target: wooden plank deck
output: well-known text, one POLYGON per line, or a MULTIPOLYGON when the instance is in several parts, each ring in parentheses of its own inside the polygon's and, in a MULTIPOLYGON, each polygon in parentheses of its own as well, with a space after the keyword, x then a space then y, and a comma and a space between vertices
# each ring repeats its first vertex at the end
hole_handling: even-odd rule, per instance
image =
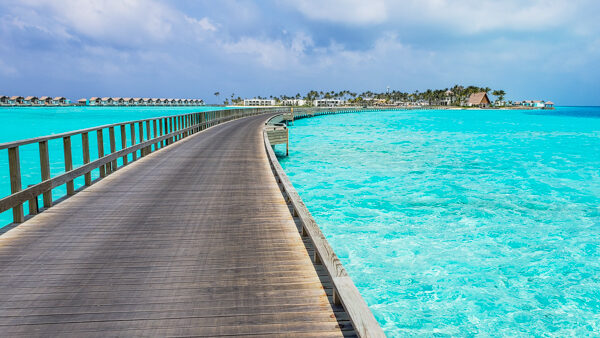
POLYGON ((144 157, 0 236, 0 332, 2 336, 221 336, 225 335, 270 336, 353 336, 354 332, 342 307, 332 305, 331 284, 323 267, 312 264, 310 243, 302 237, 271 171, 264 148, 262 130, 265 116, 256 116, 222 124, 144 157))

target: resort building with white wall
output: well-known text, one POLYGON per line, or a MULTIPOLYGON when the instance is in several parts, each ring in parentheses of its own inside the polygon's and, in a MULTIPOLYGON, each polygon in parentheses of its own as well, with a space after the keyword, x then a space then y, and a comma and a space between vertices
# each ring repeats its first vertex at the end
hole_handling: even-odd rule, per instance
POLYGON ((260 99, 255 98, 251 99, 244 99, 244 106, 274 106, 275 104, 275 100, 271 99, 260 99))
POLYGON ((340 106, 342 103, 342 101, 337 99, 318 99, 313 101, 313 105, 316 107, 333 107, 340 106))

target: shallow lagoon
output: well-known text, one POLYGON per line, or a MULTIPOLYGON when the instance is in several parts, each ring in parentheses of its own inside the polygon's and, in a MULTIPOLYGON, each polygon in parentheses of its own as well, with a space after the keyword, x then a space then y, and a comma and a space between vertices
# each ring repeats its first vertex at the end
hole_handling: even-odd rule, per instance
POLYGON ((291 131, 290 157, 280 157, 282 165, 388 335, 392 336, 517 335, 588 336, 600 333, 600 108, 565 108, 549 111, 414 111, 333 115, 295 121, 291 131))

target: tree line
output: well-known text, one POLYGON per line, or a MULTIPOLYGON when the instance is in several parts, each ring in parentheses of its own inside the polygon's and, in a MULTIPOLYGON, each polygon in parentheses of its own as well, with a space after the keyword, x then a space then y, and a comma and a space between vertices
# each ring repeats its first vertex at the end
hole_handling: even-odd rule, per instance
MULTIPOLYGON (((488 87, 454 85, 453 87, 438 89, 428 89, 424 91, 416 90, 412 93, 396 90, 380 92, 367 91, 360 93, 347 90, 337 91, 322 91, 310 90, 304 94, 298 93, 295 95, 289 96, 284 94, 277 96, 271 95, 268 97, 257 96, 256 99, 271 99, 278 103, 287 100, 298 100, 302 99, 311 102, 318 99, 335 99, 345 101, 352 104, 360 104, 366 101, 375 100, 380 100, 391 103, 396 102, 426 102, 431 105, 442 100, 449 100, 452 104, 459 105, 467 101, 470 95, 480 92, 484 92, 494 95, 498 101, 503 101, 506 94, 504 90, 499 89, 493 90, 488 87)), ((224 104, 235 104, 243 102, 242 98, 233 93, 224 99, 224 104)), ((213 93, 218 99, 220 92, 213 93)))

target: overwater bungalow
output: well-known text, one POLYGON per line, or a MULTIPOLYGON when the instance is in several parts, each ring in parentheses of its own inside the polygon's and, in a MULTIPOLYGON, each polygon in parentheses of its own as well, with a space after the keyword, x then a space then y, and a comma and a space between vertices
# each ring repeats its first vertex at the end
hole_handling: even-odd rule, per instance
POLYGON ((24 104, 27 105, 37 105, 39 104, 39 100, 38 97, 34 96, 27 96, 29 97, 25 97, 25 98, 23 101, 24 104))
POLYGON ((7 96, 2 95, 1 97, 0 95, 0 105, 8 105, 8 103, 9 97, 7 96))
POLYGON ((53 98, 48 96, 42 96, 41 98, 40 96, 39 103, 42 105, 52 105, 53 103, 53 98))
POLYGON ((66 105, 68 102, 66 98, 64 97, 54 97, 52 100, 52 104, 55 105, 66 105))
POLYGON ((157 105, 166 105, 167 103, 167 99, 163 98, 159 98, 157 103, 159 104, 157 105))
POLYGON ((534 100, 533 102, 532 100, 533 106, 533 107, 538 108, 544 108, 545 104, 544 106, 544 101, 538 100, 534 100))
POLYGON ((142 105, 143 103, 142 98, 133 98, 133 105, 142 105))
POLYGON ((486 92, 479 92, 477 93, 471 94, 467 102, 467 106, 474 107, 486 108, 490 106, 491 102, 486 92))
POLYGON ((112 99, 113 101, 113 105, 120 106, 124 105, 124 101, 122 97, 114 97, 112 99))
POLYGON ((88 104, 88 100, 84 98, 82 98, 78 100, 78 105, 85 106, 88 104))
POLYGON ((113 99, 110 97, 103 97, 101 100, 101 105, 105 106, 112 105, 113 105, 113 99))
POLYGON ((544 109, 554 109, 554 103, 551 101, 546 101, 544 104, 544 109))
POLYGON ((127 105, 134 105, 135 103, 133 98, 124 98, 123 101, 124 99, 124 104, 127 105))
POLYGON ((22 105, 23 103, 24 98, 20 96, 11 96, 8 101, 9 104, 12 105, 22 105))
POLYGON ((91 106, 95 106, 102 105, 102 99, 98 97, 93 97, 89 99, 89 105, 91 106))

